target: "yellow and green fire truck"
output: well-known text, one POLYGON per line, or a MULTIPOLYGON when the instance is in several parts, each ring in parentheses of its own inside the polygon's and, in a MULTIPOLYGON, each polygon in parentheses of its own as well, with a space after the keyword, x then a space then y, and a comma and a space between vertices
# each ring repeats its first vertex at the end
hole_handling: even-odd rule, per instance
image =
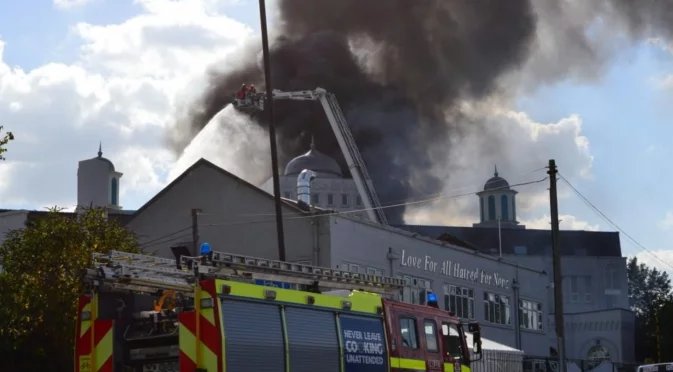
POLYGON ((147 372, 151 371, 208 372, 295 372, 304 371, 327 372, 441 371, 448 372, 469 372, 474 361, 481 357, 480 326, 476 323, 463 323, 454 315, 439 309, 434 294, 428 295, 428 305, 414 305, 393 300, 403 287, 402 279, 353 273, 333 269, 208 251, 194 258, 176 251, 176 260, 113 251, 108 254, 97 254, 85 276, 86 292, 79 297, 74 372, 147 372), (473 349, 466 344, 467 331, 472 333, 473 349))

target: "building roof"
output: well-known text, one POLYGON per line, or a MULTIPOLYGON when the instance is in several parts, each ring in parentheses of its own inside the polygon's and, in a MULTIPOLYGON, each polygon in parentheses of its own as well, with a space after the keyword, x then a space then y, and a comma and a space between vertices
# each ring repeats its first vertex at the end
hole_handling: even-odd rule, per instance
MULTIPOLYGON (((128 222, 132 221, 137 216, 158 200, 170 190, 174 186, 189 175, 192 170, 202 166, 208 167, 220 173, 226 177, 230 177, 232 178, 242 185, 250 187, 266 197, 272 198, 272 195, 237 176, 221 168, 209 161, 203 158, 202 157, 180 175, 137 210, 131 217, 128 222)), ((298 212, 305 213, 307 212, 295 202, 287 199, 281 198, 281 202, 285 205, 291 207, 298 212)))
POLYGON ((509 185, 507 181, 503 178, 499 176, 497 169, 497 166, 495 166, 494 175, 495 176, 491 178, 485 183, 484 187, 484 191, 494 190, 499 189, 509 189, 509 185))
MULTIPOLYGON (((560 232, 559 239, 563 255, 581 256, 579 255, 606 257, 622 257, 619 232, 604 232, 565 230, 560 232)), ((497 228, 470 227, 431 226, 423 225, 398 225, 398 227, 430 238, 447 241, 447 239, 457 239, 464 242, 484 253, 493 253, 499 251, 499 233, 497 228)), ((504 254, 545 255, 551 255, 551 230, 523 229, 515 229, 501 228, 502 250, 504 254)), ((454 242, 457 245, 468 246, 454 242)))
POLYGON ((315 149, 315 144, 312 139, 310 150, 306 153, 291 160, 286 166, 284 173, 285 176, 298 175, 305 169, 311 170, 319 174, 343 177, 342 170, 337 161, 315 149))

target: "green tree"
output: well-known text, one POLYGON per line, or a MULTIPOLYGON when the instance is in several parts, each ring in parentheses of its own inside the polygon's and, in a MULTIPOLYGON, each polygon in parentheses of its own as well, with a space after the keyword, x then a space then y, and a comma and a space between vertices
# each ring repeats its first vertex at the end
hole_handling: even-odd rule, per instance
MULTIPOLYGON (((14 137, 12 132, 6 132, 4 136, 5 137, 0 137, 0 160, 5 160, 3 154, 7 151, 6 146, 9 142, 9 141, 14 140, 14 137)), ((0 126, 0 133, 3 129, 3 126, 0 126)))
POLYGON ((673 298, 671 280, 666 272, 650 267, 633 257, 627 261, 627 269, 629 297, 631 308, 636 313, 635 335, 637 360, 641 361, 648 357, 657 360, 657 352, 661 350, 660 359, 673 358, 662 346, 673 341, 673 333, 662 334, 662 327, 669 327, 664 320, 671 317, 673 298))
POLYGON ((112 220, 106 219, 105 210, 98 208, 87 209, 80 215, 61 213, 55 208, 45 215, 30 222, 27 227, 9 232, 0 248, 1 261, 4 271, 0 276, 0 353, 4 354, 3 363, 10 370, 39 370, 48 364, 53 371, 71 371, 73 364, 73 348, 77 298, 82 288, 80 279, 83 269, 90 263, 92 252, 107 252, 111 250, 138 252, 136 236, 112 220))

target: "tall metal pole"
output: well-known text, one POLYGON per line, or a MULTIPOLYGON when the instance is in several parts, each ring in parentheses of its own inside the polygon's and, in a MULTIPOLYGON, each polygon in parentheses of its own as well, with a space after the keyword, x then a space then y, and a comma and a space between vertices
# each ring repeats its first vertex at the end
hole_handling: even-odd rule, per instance
POLYGON ((548 171, 550 183, 550 203, 551 225, 552 250, 553 256, 553 268, 555 315, 555 320, 557 340, 557 346, 559 358, 559 372, 566 372, 566 352, 565 347, 563 299, 561 258, 561 250, 559 242, 559 224, 558 211, 557 188, 557 170, 555 160, 551 158, 548 171))
POLYGON ((268 41, 265 0, 259 0, 260 17, 262 40, 264 64, 266 95, 266 105, 268 112, 269 133, 272 167, 272 172, 274 196, 279 260, 286 261, 286 256, 284 240, 283 219, 282 215, 280 189, 280 185, 278 169, 279 167, 278 162, 275 125, 274 116, 274 101, 272 93, 272 88, 270 66, 270 57, 268 41))
POLYGON ((192 223, 192 256, 197 257, 199 254, 199 242, 198 219, 198 215, 202 209, 194 208, 191 209, 192 223))

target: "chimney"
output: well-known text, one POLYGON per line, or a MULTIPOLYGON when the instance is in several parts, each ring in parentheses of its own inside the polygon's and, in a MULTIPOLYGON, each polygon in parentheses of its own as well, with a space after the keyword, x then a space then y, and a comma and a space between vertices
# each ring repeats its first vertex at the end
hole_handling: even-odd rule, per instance
POLYGON ((311 181, 316 178, 316 172, 306 169, 304 169, 299 175, 297 179, 297 199, 299 203, 303 203, 310 207, 311 204, 311 181))

